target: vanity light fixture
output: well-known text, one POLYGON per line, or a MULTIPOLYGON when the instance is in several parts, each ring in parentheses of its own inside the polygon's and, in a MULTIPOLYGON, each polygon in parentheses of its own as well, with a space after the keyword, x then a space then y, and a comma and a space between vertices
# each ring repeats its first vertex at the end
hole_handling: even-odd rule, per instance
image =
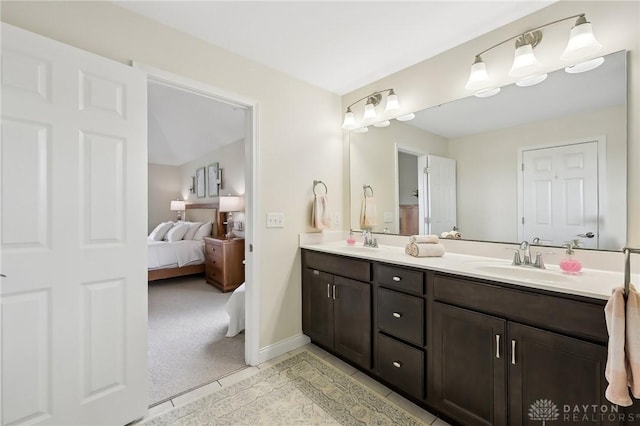
POLYGON ((384 113, 385 115, 399 109, 399 104, 397 95, 395 93, 393 88, 374 92, 364 97, 359 99, 348 106, 344 116, 344 120, 342 125, 343 129, 352 130, 365 127, 363 125, 371 124, 378 116, 376 108, 382 101, 383 94, 387 93, 384 113), (362 119, 359 124, 356 120, 355 115, 352 110, 352 106, 366 100, 362 119))
POLYGON ((473 91, 475 96, 482 97, 492 96, 500 91, 493 85, 482 57, 487 52, 516 38, 514 60, 508 76, 517 79, 516 85, 523 87, 530 86, 544 81, 548 75, 539 72, 543 67, 535 56, 534 49, 542 40, 542 28, 572 19, 578 18, 570 32, 570 37, 566 49, 559 59, 572 62, 572 65, 565 68, 568 73, 584 72, 595 68, 604 62, 604 58, 586 59, 599 51, 602 46, 594 37, 591 23, 587 21, 584 13, 557 20, 537 27, 529 31, 511 37, 486 49, 475 56, 468 80, 465 86, 467 90, 473 91))
POLYGON ((413 113, 410 113, 396 117, 396 120, 399 121, 403 122, 412 120, 415 118, 415 114, 413 113))
POLYGON ((382 128, 383 127, 388 127, 390 125, 390 121, 388 120, 384 120, 386 121, 379 122, 374 124, 374 127, 382 128))

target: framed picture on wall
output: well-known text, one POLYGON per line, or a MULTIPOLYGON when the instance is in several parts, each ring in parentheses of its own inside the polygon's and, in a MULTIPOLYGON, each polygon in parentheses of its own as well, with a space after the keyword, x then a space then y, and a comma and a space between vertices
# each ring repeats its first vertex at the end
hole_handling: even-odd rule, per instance
POLYGON ((199 198, 203 198, 206 196, 205 187, 205 167, 201 167, 196 170, 196 197, 199 198))
POLYGON ((208 197, 214 197, 219 195, 219 163, 215 162, 207 166, 208 193, 208 197))

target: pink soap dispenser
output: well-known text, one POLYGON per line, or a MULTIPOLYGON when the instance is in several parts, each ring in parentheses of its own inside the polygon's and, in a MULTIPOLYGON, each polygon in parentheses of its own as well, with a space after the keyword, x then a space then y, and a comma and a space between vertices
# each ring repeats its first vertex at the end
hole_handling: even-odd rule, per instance
POLYGON ((578 274, 582 268, 581 262, 573 257, 574 253, 573 248, 577 246, 574 242, 569 242, 563 245, 566 249, 567 258, 560 261, 559 265, 562 271, 567 274, 578 274))
POLYGON ((349 236, 346 241, 348 245, 355 245, 356 241, 356 240, 353 235, 353 231, 351 229, 350 232, 349 236))

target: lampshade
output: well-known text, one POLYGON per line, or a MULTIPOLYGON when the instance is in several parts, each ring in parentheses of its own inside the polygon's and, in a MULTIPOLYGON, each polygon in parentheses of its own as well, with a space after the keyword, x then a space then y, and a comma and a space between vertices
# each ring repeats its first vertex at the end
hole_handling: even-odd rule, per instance
POLYGON ((399 109, 399 104, 397 96, 393 90, 392 88, 386 100, 385 113, 399 109))
POLYGON ((243 198, 239 196, 230 195, 226 196, 219 196, 219 212, 233 212, 242 211, 244 207, 243 204, 243 198))
POLYGON ((184 211, 185 209, 185 201, 177 200, 172 200, 170 204, 170 210, 173 211, 184 211))
POLYGON ((515 52, 513 65, 509 73, 509 77, 519 78, 528 76, 536 72, 541 66, 541 65, 533 53, 533 48, 531 44, 525 44, 518 47, 515 52))
POLYGON ((376 113, 374 104, 368 102, 365 106, 363 118, 365 120, 372 119, 376 117, 376 113))
POLYGON ((593 59, 582 62, 565 68, 566 73, 574 74, 589 71, 594 69, 601 65, 606 60, 602 57, 598 57, 593 59))
POLYGON ((344 119, 342 126, 342 128, 346 129, 350 129, 354 127, 355 125, 355 118, 354 113, 350 110, 352 109, 348 108, 345 114, 344 119))
POLYGON ((465 86, 467 90, 477 91, 478 90, 486 87, 490 84, 490 80, 486 69, 486 65, 479 56, 476 56, 475 61, 472 65, 470 73, 469 78, 465 86))
POLYGON ((600 50, 602 46, 596 39, 593 34, 591 22, 586 21, 585 16, 580 16, 577 20, 575 25, 570 32, 570 37, 566 48, 560 57, 562 60, 573 61, 583 59, 594 54, 600 50))

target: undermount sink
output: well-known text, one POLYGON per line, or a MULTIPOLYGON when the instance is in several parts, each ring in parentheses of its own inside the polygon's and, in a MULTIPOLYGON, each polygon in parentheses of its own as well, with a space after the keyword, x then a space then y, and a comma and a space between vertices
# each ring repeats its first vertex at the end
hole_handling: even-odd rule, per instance
POLYGON ((472 269, 489 275, 522 280, 543 282, 550 283, 566 283, 574 281, 576 279, 557 270, 539 269, 531 267, 515 266, 507 263, 495 262, 469 262, 467 265, 472 269))

